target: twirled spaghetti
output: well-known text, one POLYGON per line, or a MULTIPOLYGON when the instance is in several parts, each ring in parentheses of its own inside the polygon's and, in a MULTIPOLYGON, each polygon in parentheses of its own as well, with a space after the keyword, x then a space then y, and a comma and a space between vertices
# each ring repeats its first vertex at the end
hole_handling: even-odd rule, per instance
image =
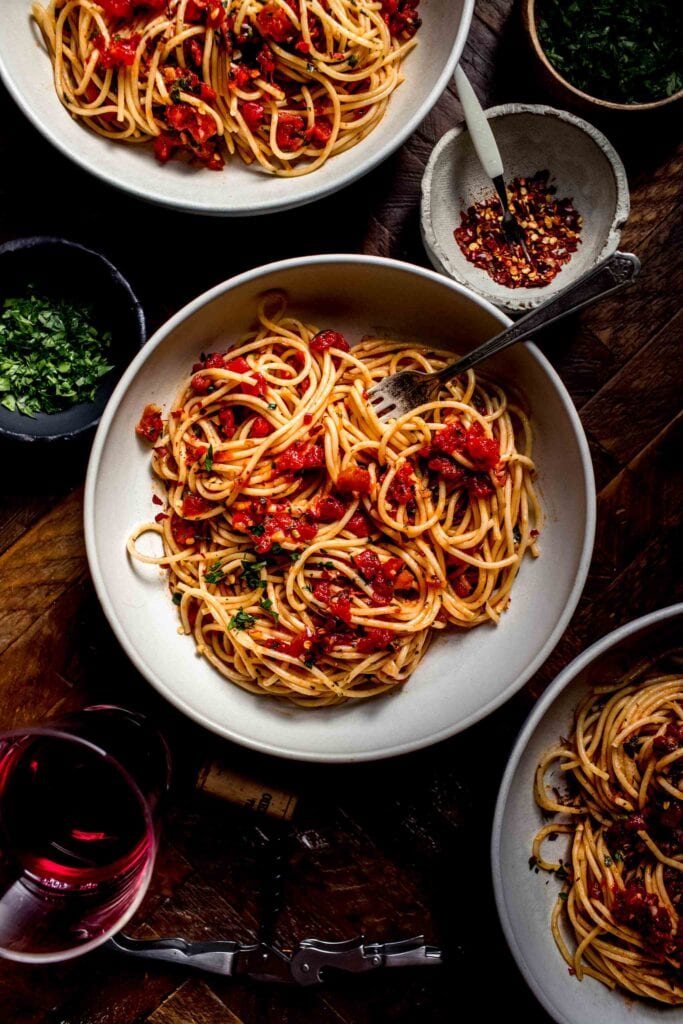
POLYGON ((255 162, 268 173, 288 176, 306 174, 363 139, 381 121, 391 94, 401 82, 401 61, 414 44, 419 0, 241 0, 51 0, 45 8, 34 2, 33 15, 41 29, 53 63, 55 88, 66 109, 100 135, 127 143, 153 142, 156 155, 162 162, 182 153, 212 169, 222 169, 226 155, 237 153, 248 164, 255 162))
POLYGON ((618 986, 636 995, 675 1005, 683 1005, 683 678, 679 674, 644 677, 642 665, 621 683, 595 687, 577 707, 572 735, 546 754, 536 772, 535 799, 543 811, 562 814, 562 820, 547 824, 536 834, 532 864, 558 873, 567 881, 552 914, 552 932, 564 959, 579 979, 588 974, 613 988, 618 986), (542 855, 543 840, 562 832, 571 835, 571 854, 566 864, 548 862, 542 855), (560 796, 555 778, 549 790, 545 777, 557 762, 567 780, 568 794, 560 796), (565 924, 574 942, 570 950, 562 933, 565 924))
POLYGON ((527 550, 535 554, 540 512, 532 481, 531 432, 527 418, 498 385, 478 379, 473 372, 447 386, 437 400, 388 425, 380 423, 366 398, 368 387, 397 368, 437 369, 453 356, 410 343, 368 336, 351 349, 340 332, 318 329, 286 314, 283 296, 271 295, 258 309, 258 327, 227 354, 206 354, 183 382, 165 422, 157 406, 148 406, 136 430, 155 445, 152 468, 165 487, 166 509, 133 533, 128 546, 133 557, 169 568, 171 589, 186 633, 193 634, 198 648, 225 676, 251 691, 286 696, 304 705, 322 705, 379 694, 406 680, 424 654, 433 632, 450 624, 466 628, 497 622, 509 603, 512 585, 527 550), (143 555, 135 542, 149 530, 162 536, 164 555, 143 555))

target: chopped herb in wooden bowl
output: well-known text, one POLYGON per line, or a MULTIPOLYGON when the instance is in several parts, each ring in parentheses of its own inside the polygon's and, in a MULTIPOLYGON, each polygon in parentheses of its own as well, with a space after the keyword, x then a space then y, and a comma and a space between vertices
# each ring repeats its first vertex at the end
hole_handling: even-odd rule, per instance
POLYGON ((538 37, 548 61, 568 83, 590 96, 613 103, 631 105, 655 102, 672 96, 683 89, 683 3, 679 0, 550 0, 537 0, 535 7, 538 37))
POLYGON ((113 368, 106 357, 111 341, 110 332, 100 332, 95 325, 89 308, 72 305, 65 301, 53 301, 31 293, 24 297, 5 298, 0 317, 0 402, 5 408, 31 416, 41 413, 57 413, 77 403, 93 401, 101 378, 113 368))

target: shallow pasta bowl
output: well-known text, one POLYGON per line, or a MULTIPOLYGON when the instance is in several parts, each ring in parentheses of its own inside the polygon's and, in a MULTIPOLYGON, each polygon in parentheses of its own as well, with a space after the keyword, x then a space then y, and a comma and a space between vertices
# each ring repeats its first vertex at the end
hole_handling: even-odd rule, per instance
MULTIPOLYGON (((498 797, 492 833, 492 871, 497 908, 508 944, 523 976, 543 1006, 558 1024, 586 1024, 587 1020, 607 1024, 647 1024, 658 1021, 674 1024, 683 1023, 683 1008, 636 999, 626 993, 610 989, 587 975, 580 983, 570 973, 554 941, 550 925, 552 911, 563 881, 542 871, 538 875, 528 867, 534 835, 546 821, 533 798, 534 771, 543 754, 571 731, 573 712, 590 688, 603 682, 617 680, 642 659, 655 661, 667 651, 680 647, 683 634, 683 603, 662 609, 631 622, 604 637, 580 655, 563 670, 536 705, 511 752, 498 797)), ((552 851, 552 858, 566 858, 567 838, 559 836, 552 851)))
POLYGON ((522 685, 547 656, 568 623, 585 580, 593 543, 595 502, 591 462, 579 419, 561 382, 544 357, 532 346, 517 346, 491 362, 490 370, 502 383, 508 380, 524 393, 535 429, 540 492, 547 519, 540 558, 524 565, 514 587, 512 601, 499 626, 439 635, 408 684, 384 697, 309 710, 250 694, 231 684, 196 654, 192 639, 177 634, 177 614, 158 568, 130 562, 125 551, 128 534, 153 514, 149 449, 135 437, 134 426, 148 401, 168 407, 180 380, 200 352, 224 348, 251 325, 258 297, 272 288, 285 289, 295 313, 317 325, 341 330, 351 342, 370 332, 468 350, 509 322, 489 304, 433 272, 373 256, 311 256, 269 265, 227 281, 194 300, 155 334, 129 368, 112 397, 95 440, 87 478, 85 520, 88 557, 100 601, 120 642, 140 672, 177 707, 211 730, 248 746, 283 756, 316 761, 369 760, 417 749, 456 733, 494 709, 522 685))
POLYGON ((391 97, 385 116, 377 128, 356 146, 330 160, 313 173, 294 178, 278 178, 243 165, 239 159, 231 160, 222 172, 212 172, 174 160, 163 166, 156 161, 150 147, 108 141, 74 120, 60 102, 53 86, 52 67, 37 27, 31 20, 29 0, 3 0, 0 39, 0 73, 11 95, 39 131, 65 155, 100 179, 137 197, 174 208, 201 214, 234 216, 277 211, 308 203, 338 190, 371 170, 401 145, 416 128, 443 93, 465 45, 475 0, 422 0, 420 9, 423 21, 417 37, 418 43, 402 65, 405 81, 391 97))

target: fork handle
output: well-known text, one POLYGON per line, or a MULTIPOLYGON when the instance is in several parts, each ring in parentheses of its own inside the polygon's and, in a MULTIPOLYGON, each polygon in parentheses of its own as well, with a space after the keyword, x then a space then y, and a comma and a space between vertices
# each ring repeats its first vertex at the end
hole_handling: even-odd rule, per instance
POLYGON ((502 332, 489 340, 464 357, 435 374, 435 379, 446 381, 513 344, 526 339, 540 329, 548 326, 563 318, 632 283, 640 271, 640 261, 634 254, 616 252, 604 262, 593 268, 550 300, 530 312, 502 332))

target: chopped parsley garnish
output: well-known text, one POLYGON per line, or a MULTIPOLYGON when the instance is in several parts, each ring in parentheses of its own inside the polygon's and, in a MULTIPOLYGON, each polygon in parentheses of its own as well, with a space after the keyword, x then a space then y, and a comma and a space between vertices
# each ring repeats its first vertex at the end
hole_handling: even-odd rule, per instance
POLYGON ((172 600, 175 605, 180 605, 182 600, 182 594, 179 592, 174 592, 172 596, 172 600))
POLYGON ((264 588, 268 585, 266 580, 261 579, 260 574, 261 570, 267 566, 266 561, 259 561, 253 562, 246 560, 242 560, 242 565, 244 572, 244 579, 247 586, 251 588, 264 588))
POLYGON ((347 63, 349 67, 355 67, 358 63, 358 58, 356 55, 352 54, 348 59, 347 63))
POLYGON ((250 533, 254 536, 258 537, 262 536, 265 532, 265 528, 263 524, 256 524, 248 528, 250 533))
POLYGON ((613 102, 630 104, 652 101, 672 95, 683 88, 683 67, 680 42, 683 32, 683 6, 667 0, 565 0, 545 0, 536 7, 539 38, 549 61, 568 82, 590 95, 613 102))
POLYGON ((232 617, 229 622, 229 629, 234 629, 238 630, 247 629, 255 625, 256 620, 253 616, 245 612, 243 608, 240 608, 232 617))
POLYGON ((269 614, 273 619, 276 624, 277 624, 279 620, 279 616, 278 612, 273 609, 273 603, 271 599, 267 598, 262 598, 259 603, 261 608, 269 614))
POLYGON ((518 544, 521 542, 521 532, 518 525, 513 526, 513 538, 515 543, 518 544))
POLYGON ((611 867, 613 866, 613 862, 612 858, 608 855, 604 855, 604 865, 607 867, 611 867))
POLYGON ((330 561, 327 561, 318 563, 317 564, 316 568, 327 570, 331 570, 335 568, 334 563, 330 561))
POLYGON ((567 901, 568 897, 568 896, 567 892, 561 892, 558 894, 558 898, 563 901, 567 901))
POLYGON ((216 560, 206 573, 204 573, 204 578, 206 582, 212 585, 217 585, 226 577, 221 567, 223 562, 216 560))
POLYGON ((304 660, 304 664, 308 669, 312 668, 315 664, 315 659, 313 656, 309 656, 304 660))
POLYGON ((57 413, 79 402, 93 401, 102 377, 112 369, 105 356, 112 340, 109 331, 100 332, 93 322, 91 308, 78 307, 61 300, 54 301, 36 296, 31 292, 26 298, 5 298, 0 320, 0 401, 5 408, 30 416, 40 413, 57 413))
POLYGON ((273 402, 267 404, 267 408, 270 410, 276 410, 277 408, 277 404, 273 402))
POLYGON ((204 467, 209 473, 212 469, 213 463, 213 456, 214 454, 212 445, 210 443, 204 462, 204 467))

